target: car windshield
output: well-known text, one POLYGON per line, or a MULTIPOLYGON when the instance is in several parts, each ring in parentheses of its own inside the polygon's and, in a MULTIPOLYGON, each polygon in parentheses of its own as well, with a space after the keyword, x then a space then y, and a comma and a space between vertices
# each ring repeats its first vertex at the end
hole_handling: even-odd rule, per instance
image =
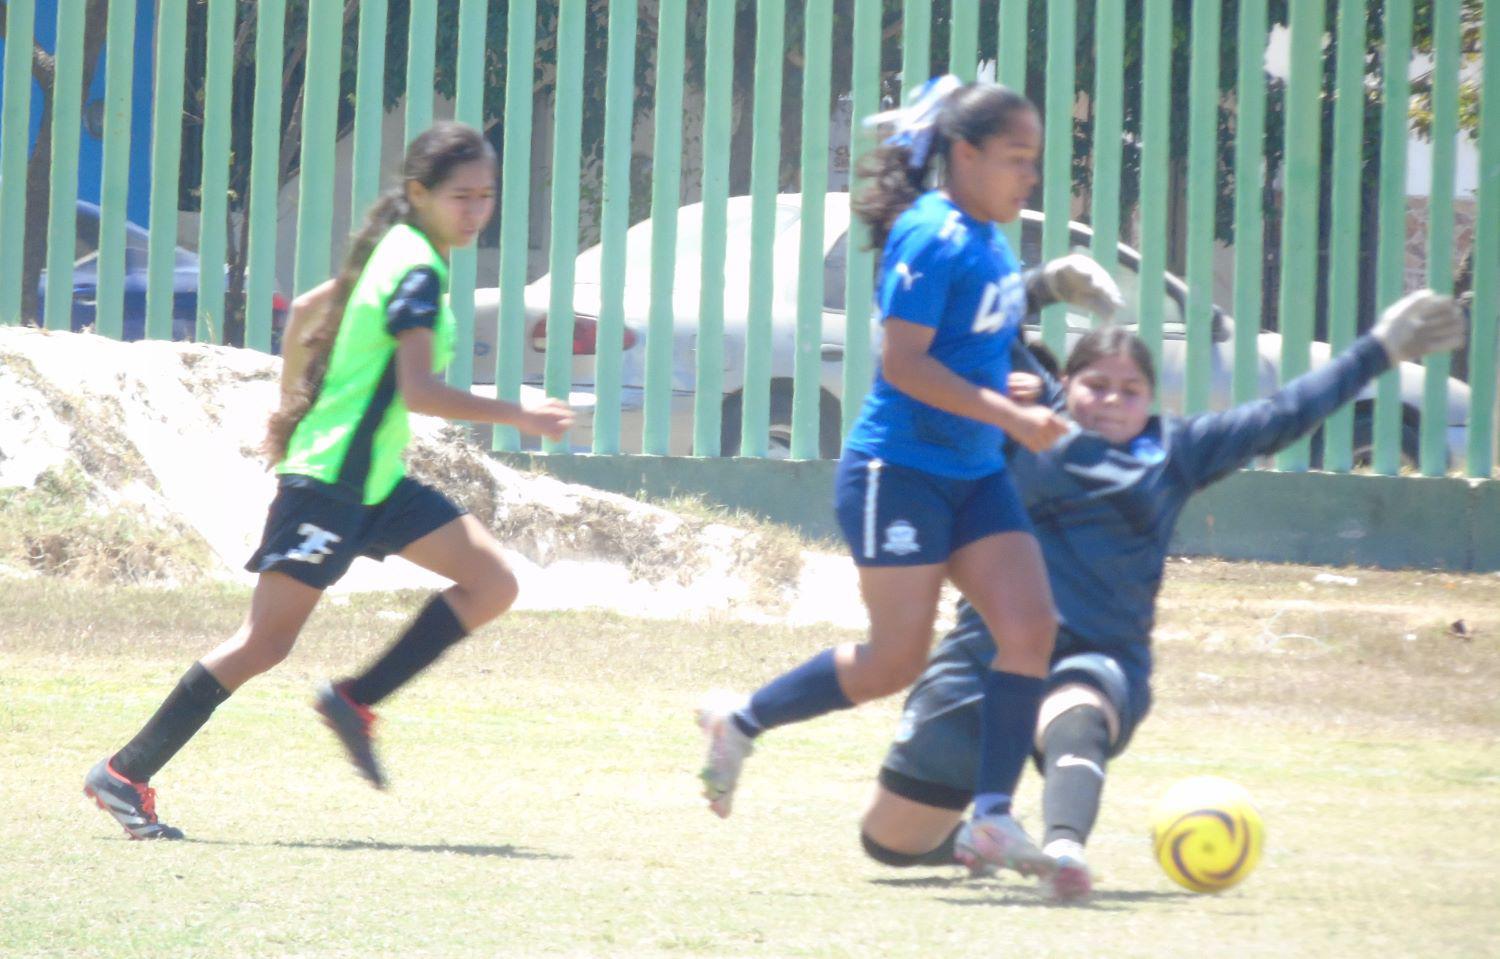
MULTIPOLYGON (((700 283, 703 205, 695 203, 677 210, 675 282, 678 289, 697 288, 700 283)), ((652 224, 649 219, 633 225, 626 234, 626 284, 632 286, 649 284, 651 265, 652 224)), ((727 260, 747 255, 750 227, 751 209, 749 197, 731 197, 726 212, 726 232, 727 260)), ((575 284, 596 284, 601 283, 602 245, 596 244, 579 255, 575 264, 575 284)), ((779 235, 799 219, 799 207, 779 201, 775 207, 775 235, 779 235)), ((726 269, 726 280, 742 274, 744 270, 726 269)))
MULTIPOLYGON (((75 268, 84 267, 95 261, 98 255, 99 230, 100 222, 96 216, 80 214, 76 220, 75 245, 75 268)), ((125 222, 124 268, 127 273, 147 271, 149 250, 149 232, 134 223, 125 222)), ((195 253, 175 246, 173 256, 174 269, 190 269, 196 267, 197 259, 195 253)))

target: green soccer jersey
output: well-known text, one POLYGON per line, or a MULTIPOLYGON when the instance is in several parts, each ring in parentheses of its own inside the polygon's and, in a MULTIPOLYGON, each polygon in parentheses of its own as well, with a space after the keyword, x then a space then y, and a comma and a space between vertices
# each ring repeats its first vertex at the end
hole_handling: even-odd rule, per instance
POLYGON ((279 474, 306 477, 335 487, 335 493, 372 505, 385 500, 405 474, 404 451, 410 437, 407 409, 396 383, 397 333, 419 326, 433 330, 433 373, 441 372, 453 358, 455 327, 448 301, 448 266, 424 235, 406 224, 396 224, 378 242, 351 293, 328 360, 327 370, 315 401, 290 438, 286 455, 276 469, 279 474))

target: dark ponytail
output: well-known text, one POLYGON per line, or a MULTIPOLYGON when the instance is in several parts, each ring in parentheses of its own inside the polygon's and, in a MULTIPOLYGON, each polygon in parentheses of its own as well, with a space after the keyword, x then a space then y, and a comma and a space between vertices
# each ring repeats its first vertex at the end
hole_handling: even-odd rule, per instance
POLYGON ((1139 369, 1154 393, 1156 389, 1156 381, 1153 357, 1151 351, 1140 337, 1121 326, 1110 325, 1096 328, 1088 332, 1076 343, 1068 358, 1064 371, 1067 377, 1074 376, 1098 360, 1106 357, 1119 355, 1128 356, 1139 369))
POLYGON ((871 248, 882 249, 896 219, 925 191, 936 186, 944 174, 952 144, 960 139, 979 147, 987 138, 1007 132, 1016 114, 1036 109, 1024 95, 995 83, 979 82, 962 85, 945 97, 930 133, 931 141, 921 164, 912 164, 912 147, 903 143, 883 144, 868 154, 858 164, 856 173, 867 184, 856 194, 852 203, 854 214, 871 229, 871 248))
POLYGON ((326 311, 303 334, 302 343, 310 353, 296 390, 269 419, 261 451, 273 464, 284 459, 292 434, 317 397, 327 369, 328 360, 352 291, 376 246, 391 228, 400 222, 414 226, 406 184, 413 180, 432 190, 447 179, 458 166, 484 159, 495 165, 495 151, 481 133, 463 124, 445 121, 434 124, 409 144, 403 163, 401 183, 383 192, 368 211, 362 227, 352 236, 326 311))

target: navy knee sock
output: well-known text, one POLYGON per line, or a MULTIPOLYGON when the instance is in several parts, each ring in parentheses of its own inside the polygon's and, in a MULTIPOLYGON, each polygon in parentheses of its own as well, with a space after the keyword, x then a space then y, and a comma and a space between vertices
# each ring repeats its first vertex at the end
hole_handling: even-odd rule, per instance
POLYGON ((790 671, 774 679, 753 694, 747 707, 737 710, 732 717, 735 724, 745 735, 753 737, 768 729, 809 719, 854 705, 840 687, 837 676, 833 649, 827 649, 790 671))
POLYGON ((981 706, 981 753, 975 792, 975 814, 982 815, 1007 813, 1026 758, 1030 752, 1037 719, 1038 708, 1045 683, 1043 679, 990 669, 984 680, 984 695, 981 706))

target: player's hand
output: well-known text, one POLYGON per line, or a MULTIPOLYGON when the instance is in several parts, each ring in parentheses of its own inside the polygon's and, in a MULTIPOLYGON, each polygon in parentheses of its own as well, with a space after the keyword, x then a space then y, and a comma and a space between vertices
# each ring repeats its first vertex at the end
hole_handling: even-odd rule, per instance
POLYGON ((1021 445, 1031 452, 1038 453, 1050 448, 1070 431, 1069 422, 1049 408, 1034 405, 1020 407, 1013 422, 1005 428, 1007 433, 1021 445))
POLYGON ((1452 350, 1462 345, 1466 336, 1463 310, 1454 298, 1423 289, 1409 294, 1386 309, 1370 333, 1383 346, 1393 366, 1403 361, 1417 359, 1429 353, 1452 350))
POLYGON ((1041 378, 1031 373, 1017 371, 1009 374, 1007 382, 1007 394, 1016 404, 1027 405, 1035 403, 1041 398, 1043 382, 1041 378))
POLYGON ((1073 253, 1047 262, 1042 268, 1042 279, 1055 299, 1090 311, 1107 319, 1125 305, 1117 284, 1106 270, 1091 258, 1081 253, 1073 253))
POLYGON ((521 420, 516 426, 524 432, 541 436, 554 441, 562 438, 573 424, 575 415, 571 408, 558 399, 550 398, 541 403, 524 410, 521 420))

